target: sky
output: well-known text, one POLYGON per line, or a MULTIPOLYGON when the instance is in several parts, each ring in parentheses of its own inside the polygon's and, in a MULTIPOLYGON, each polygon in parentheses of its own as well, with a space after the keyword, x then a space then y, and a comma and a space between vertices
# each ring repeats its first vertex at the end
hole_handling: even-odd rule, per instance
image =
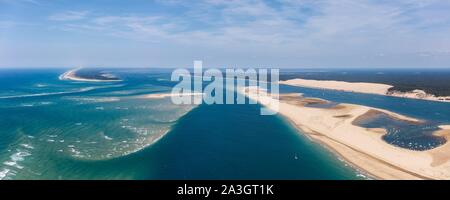
POLYGON ((182 67, 192 65, 194 60, 203 60, 205 67, 271 67, 308 68, 349 67, 364 68, 415 67, 430 68, 441 67, 450 68, 450 1, 444 0, 286 0, 104 0, 0 0, 0 67, 6 68, 25 67, 182 67))

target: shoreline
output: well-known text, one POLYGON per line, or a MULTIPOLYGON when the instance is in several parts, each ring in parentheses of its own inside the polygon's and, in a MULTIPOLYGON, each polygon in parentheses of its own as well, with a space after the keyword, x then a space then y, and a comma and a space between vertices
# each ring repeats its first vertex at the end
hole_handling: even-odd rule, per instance
POLYGON ((409 172, 369 155, 356 150, 346 145, 329 138, 319 133, 312 133, 311 130, 305 130, 304 127, 299 126, 294 122, 283 115, 296 129, 301 132, 298 134, 303 134, 307 137, 311 138, 312 141, 320 145, 328 150, 331 154, 335 154, 341 161, 346 163, 358 171, 361 171, 365 175, 374 179, 383 180, 396 180, 400 179, 415 180, 426 180, 431 178, 420 176, 422 175, 417 174, 413 174, 409 172), (357 157, 357 159, 352 159, 351 156, 357 157), (371 165, 372 169, 368 169, 371 165), (364 164, 364 167, 360 166, 364 164))
POLYGON ((283 81, 279 81, 279 85, 280 84, 303 87, 310 88, 323 89, 334 90, 359 93, 372 94, 395 97, 404 98, 424 100, 430 101, 443 102, 450 102, 450 96, 437 96, 429 94, 422 90, 415 90, 408 92, 393 91, 389 91, 389 89, 395 87, 387 84, 377 83, 355 82, 351 82, 328 80, 317 80, 303 79, 297 78, 283 81))
POLYGON ((70 70, 66 72, 65 72, 59 76, 59 80, 69 80, 73 81, 90 82, 118 82, 123 80, 109 80, 93 79, 89 79, 80 77, 76 75, 76 72, 83 68, 77 68, 75 69, 70 70))
MULTIPOLYGON (((319 144, 326 147, 353 167, 377 179, 405 179, 409 180, 418 179, 450 179, 450 141, 431 150, 417 151, 402 148, 389 144, 381 138, 387 132, 383 129, 377 128, 373 129, 360 127, 353 124, 354 120, 359 117, 364 116, 370 111, 382 112, 399 120, 404 120, 413 123, 421 123, 422 121, 385 110, 364 106, 352 104, 339 104, 339 108, 313 108, 304 106, 304 98, 296 96, 297 100, 293 99, 291 94, 280 95, 280 100, 273 99, 270 97, 264 96, 262 100, 257 96, 256 91, 250 91, 247 96, 256 100, 262 105, 270 109, 274 109, 277 107, 271 107, 276 100, 279 104, 279 113, 290 122, 303 134, 319 144)), ((447 138, 450 134, 450 126, 444 124, 439 131, 434 132, 435 136, 443 137, 447 138)))

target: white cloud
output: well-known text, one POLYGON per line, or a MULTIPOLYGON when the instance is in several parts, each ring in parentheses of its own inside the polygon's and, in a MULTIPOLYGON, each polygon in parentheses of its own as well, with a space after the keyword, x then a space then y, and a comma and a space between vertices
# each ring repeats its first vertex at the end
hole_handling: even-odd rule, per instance
MULTIPOLYGON (((336 54, 343 53, 342 49, 359 53, 358 49, 370 47, 384 52, 389 47, 391 51, 406 50, 405 45, 410 41, 433 40, 431 32, 425 33, 421 27, 427 27, 425 31, 440 27, 443 24, 450 25, 450 14, 433 11, 438 7, 450 8, 447 2, 432 0, 425 1, 413 0, 404 0, 395 2, 363 0, 358 1, 346 0, 337 1, 309 0, 300 0, 280 1, 278 6, 271 6, 263 1, 249 0, 234 1, 216 0, 204 0, 189 4, 181 2, 174 4, 165 2, 165 5, 174 6, 183 5, 187 15, 180 16, 168 13, 164 15, 122 15, 93 17, 81 23, 69 23, 64 26, 64 30, 79 31, 95 31, 99 33, 142 41, 179 43, 188 44, 210 44, 230 46, 239 45, 243 48, 247 46, 271 46, 275 48, 283 48, 287 51, 298 51, 323 53, 328 52, 336 54)), ((50 20, 71 21, 86 18, 87 12, 77 12, 73 11, 51 16, 50 20)), ((450 33, 450 27, 447 31, 440 31, 438 35, 450 33)))
POLYGON ((381 0, 276 0, 272 2, 253 0, 210 0, 188 1, 174 0, 160 1, 162 9, 152 9, 152 12, 110 12, 106 15, 101 12, 91 13, 84 11, 69 11, 52 15, 47 18, 61 23, 50 24, 70 33, 86 34, 88 40, 93 36, 112 36, 111 45, 118 38, 128 41, 149 42, 163 44, 158 48, 153 44, 155 52, 160 52, 160 47, 164 46, 168 48, 167 52, 182 52, 189 48, 189 55, 214 55, 218 57, 228 54, 232 58, 248 55, 261 59, 270 59, 274 61, 294 63, 321 63, 327 65, 338 63, 378 63, 377 59, 383 54, 383 62, 389 63, 391 58, 394 64, 418 55, 418 52, 427 52, 422 54, 441 58, 447 54, 431 52, 448 52, 450 47, 450 2, 443 0, 401 0, 395 1, 381 0))
POLYGON ((88 11, 67 11, 65 12, 54 14, 48 17, 49 20, 54 21, 73 21, 80 20, 86 18, 89 13, 88 11))
MULTIPOLYGON (((188 8, 188 16, 180 16, 167 14, 166 16, 143 15, 139 16, 122 15, 112 16, 101 16, 93 19, 92 21, 100 25, 111 24, 118 22, 131 23, 136 23, 149 25, 158 20, 167 20, 158 24, 163 26, 168 20, 181 26, 201 21, 217 25, 213 31, 230 28, 237 27, 253 29, 252 25, 266 26, 266 29, 270 29, 275 33, 285 32, 283 30, 275 29, 270 26, 275 26, 282 25, 301 30, 306 32, 310 32, 309 28, 322 33, 321 36, 326 35, 331 35, 348 32, 360 29, 377 29, 381 30, 407 28, 412 29, 420 26, 424 26, 442 23, 449 23, 450 18, 450 14, 443 12, 446 8, 450 8, 450 4, 440 1, 433 1, 405 0, 392 3, 387 2, 381 3, 376 3, 376 1, 365 0, 359 1, 343 0, 338 2, 332 1, 291 0, 281 5, 279 9, 272 8, 262 1, 234 1, 212 0, 205 0, 200 3, 194 3, 188 8), (310 7, 319 14, 304 13, 312 11, 303 11, 301 7, 309 4, 314 5, 310 7), (433 5, 437 6, 447 6, 440 9, 433 8, 429 9, 424 9, 433 5), (408 24, 411 20, 415 20, 414 24, 408 24), (201 14, 206 12, 206 16, 201 14), (300 25, 298 21, 303 21, 300 25), (220 16, 212 16, 216 14, 220 16)), ((50 16, 49 19, 62 21, 83 19, 87 16, 88 12, 84 11, 69 11, 50 16)), ((203 31, 201 26, 194 31, 203 31)))

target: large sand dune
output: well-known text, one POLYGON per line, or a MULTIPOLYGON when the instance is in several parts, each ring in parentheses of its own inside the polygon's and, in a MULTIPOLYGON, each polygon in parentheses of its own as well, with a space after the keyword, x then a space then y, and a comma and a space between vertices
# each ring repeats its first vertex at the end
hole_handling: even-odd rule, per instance
POLYGON ((280 81, 279 83, 281 84, 304 87, 324 89, 337 90, 349 92, 365 93, 370 94, 385 95, 406 98, 420 99, 425 100, 446 102, 450 102, 450 97, 439 97, 429 94, 422 90, 415 90, 407 92, 393 91, 388 90, 393 87, 392 85, 377 83, 353 82, 338 81, 328 80, 320 80, 298 79, 292 79, 290 80, 280 81))

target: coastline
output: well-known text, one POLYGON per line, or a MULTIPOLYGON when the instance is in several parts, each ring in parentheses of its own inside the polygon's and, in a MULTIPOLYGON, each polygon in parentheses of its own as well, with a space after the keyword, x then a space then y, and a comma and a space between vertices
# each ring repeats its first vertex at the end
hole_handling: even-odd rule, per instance
POLYGON ((59 76, 59 80, 69 80, 74 81, 91 82, 117 82, 122 80, 109 80, 93 79, 89 79, 77 76, 76 73, 79 70, 83 68, 77 68, 68 71, 64 73, 59 76))
POLYGON ((438 96, 438 97, 431 94, 427 94, 424 90, 415 90, 408 92, 392 91, 388 90, 394 86, 386 84, 376 83, 354 82, 337 81, 329 80, 317 80, 301 79, 297 78, 283 81, 279 81, 279 84, 283 84, 287 85, 304 87, 322 89, 335 90, 349 92, 361 93, 372 94, 405 98, 425 100, 431 101, 446 102, 450 102, 450 97, 446 96, 444 97, 438 96))
MULTIPOLYGON (((415 151, 402 148, 391 145, 385 142, 381 137, 387 132, 383 129, 377 128, 376 129, 364 128, 353 124, 356 118, 364 116, 370 111, 382 112, 391 116, 399 120, 404 120, 416 123, 421 123, 421 120, 415 119, 385 110, 351 104, 339 104, 339 108, 316 108, 306 107, 302 97, 290 95, 280 95, 280 101, 266 96, 262 97, 258 97, 255 90, 249 89, 248 97, 258 101, 262 105, 270 109, 274 109, 275 101, 279 101, 279 113, 286 118, 302 133, 311 138, 315 141, 325 146, 338 156, 342 158, 354 167, 366 172, 371 176, 380 179, 450 179, 450 145, 448 141, 444 144, 431 150, 419 151, 415 151)), ((435 131, 435 135, 447 138, 450 133, 450 126, 440 126, 441 130, 435 131)))

